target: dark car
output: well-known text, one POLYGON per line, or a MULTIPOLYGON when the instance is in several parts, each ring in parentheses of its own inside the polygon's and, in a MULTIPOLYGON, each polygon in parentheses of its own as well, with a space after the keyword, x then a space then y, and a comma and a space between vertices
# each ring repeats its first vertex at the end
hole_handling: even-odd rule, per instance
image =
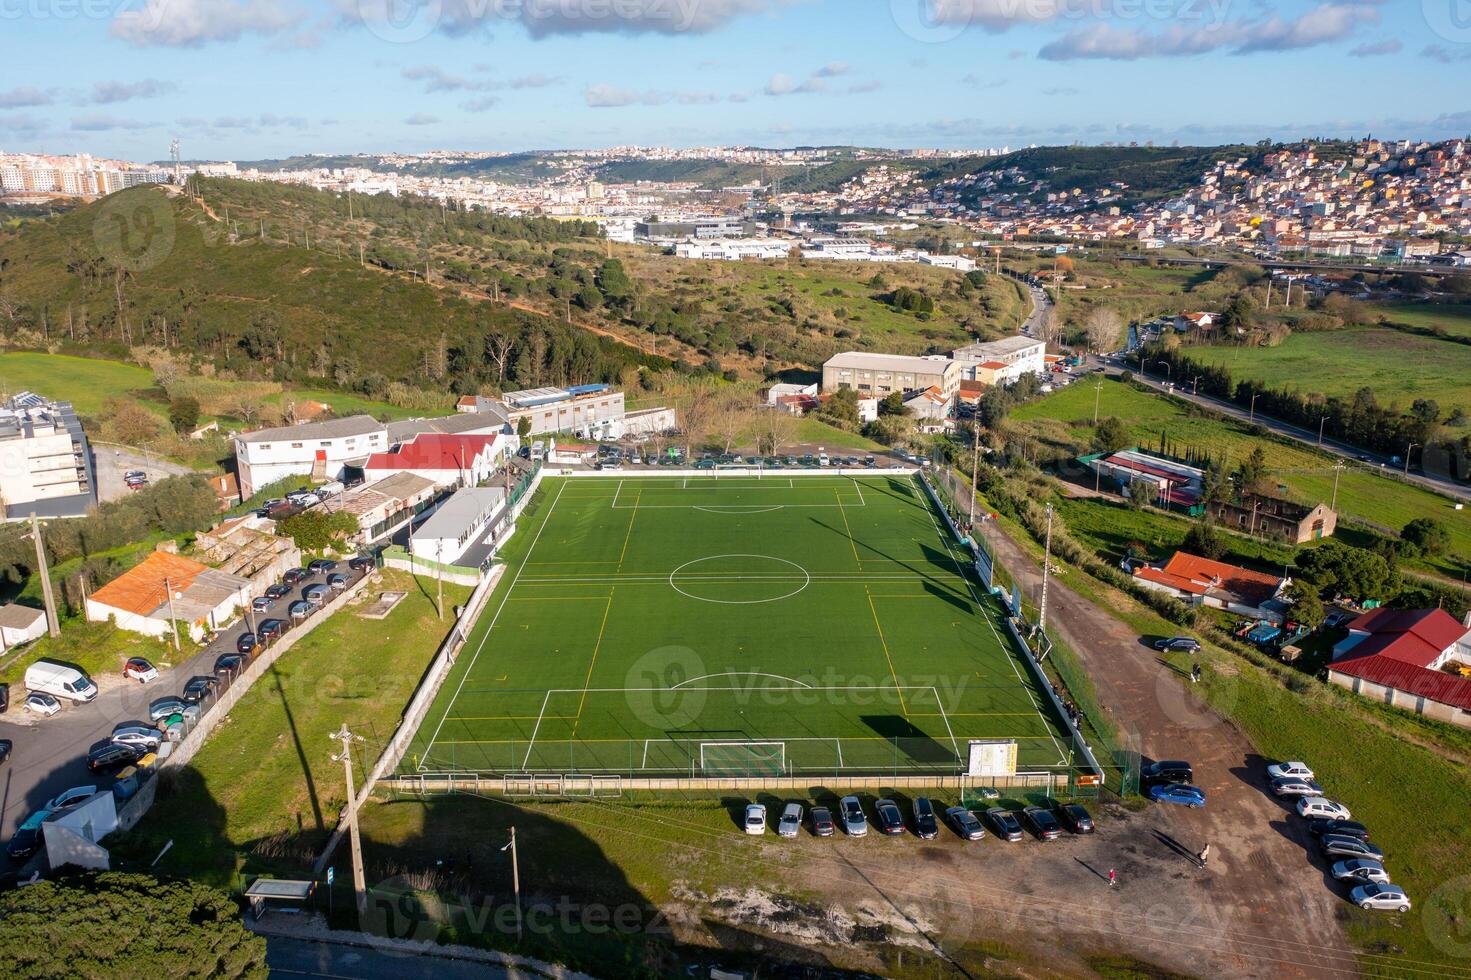
POLYGON ((1096 829, 1093 820, 1088 812, 1081 804, 1069 804, 1058 807, 1056 814, 1057 818, 1072 834, 1086 834, 1093 833, 1096 829))
POLYGON ((282 581, 287 586, 294 586, 306 579, 309 575, 305 568, 294 568, 286 571, 283 576, 282 581))
POLYGON ((876 818, 880 831, 886 835, 893 836, 903 834, 905 829, 901 811, 897 805, 890 799, 884 798, 877 801, 875 808, 876 818))
POLYGON ((1189 784, 1194 782, 1193 768, 1190 763, 1182 761, 1157 761, 1143 768, 1140 774, 1142 784, 1146 786, 1164 784, 1189 784))
POLYGON ((290 594, 290 588, 286 585, 277 583, 270 586, 266 589, 265 596, 272 600, 277 600, 285 597, 290 594))
POLYGON ((309 563, 308 568, 311 574, 319 574, 331 571, 336 568, 337 564, 336 560, 324 559, 318 559, 309 563))
POLYGON ((33 812, 21 825, 11 839, 7 848, 7 853, 12 860, 18 862, 23 861, 37 852, 42 844, 42 825, 51 812, 44 809, 33 812))
POLYGON ((1158 640, 1153 645, 1156 650, 1167 652, 1184 652, 1195 653, 1201 649, 1201 644, 1193 638, 1182 636, 1158 640))
POLYGON ((370 571, 376 567, 376 562, 371 556, 357 556, 352 558, 348 562, 349 568, 354 571, 370 571))
POLYGON ((186 684, 182 693, 183 699, 189 703, 199 703, 216 692, 219 687, 219 681, 217 677, 201 675, 191 678, 186 684))
POLYGON ((245 658, 237 654, 226 654, 217 658, 214 669, 216 675, 233 679, 241 673, 245 665, 245 658))
POLYGON ((256 635, 258 645, 263 647, 272 641, 279 638, 285 632, 285 623, 278 619, 272 619, 262 620, 258 625, 256 635))
POLYGON ((1036 806, 1028 806, 1023 809, 1022 814, 1023 819, 1038 839, 1046 841, 1056 840, 1062 836, 1062 830, 1060 824, 1051 810, 1036 806))
POLYGON ((1363 824, 1356 821, 1324 818, 1318 818, 1310 821, 1308 825, 1308 830, 1313 836, 1320 837, 1331 834, 1335 835, 1355 837, 1364 840, 1369 840, 1369 830, 1363 824))
POLYGON ((253 653, 260 644, 255 634, 248 632, 238 635, 236 643, 236 648, 238 653, 244 655, 249 655, 253 653))
POLYGON ((87 756, 87 766, 93 773, 111 768, 115 769, 136 762, 143 753, 137 748, 130 745, 108 741, 92 749, 87 756))
POLYGON ((934 839, 938 834, 938 822, 932 802, 926 798, 921 797, 915 799, 913 803, 914 829, 916 835, 922 839, 934 839))
POLYGON ((830 810, 826 807, 817 806, 812 808, 810 815, 812 832, 815 836, 824 837, 832 836, 835 832, 835 825, 830 810))
POLYGON ((8 763, 12 754, 13 748, 13 742, 8 739, 0 739, 0 766, 8 763))
POLYGON ((985 816, 997 837, 1008 842, 1021 842, 1024 838, 1022 826, 1013 812, 1001 807, 992 807, 985 812, 985 816))
POLYGON ((965 840, 976 840, 983 839, 985 835, 984 827, 974 813, 962 806, 952 806, 945 811, 946 818, 956 833, 965 840))

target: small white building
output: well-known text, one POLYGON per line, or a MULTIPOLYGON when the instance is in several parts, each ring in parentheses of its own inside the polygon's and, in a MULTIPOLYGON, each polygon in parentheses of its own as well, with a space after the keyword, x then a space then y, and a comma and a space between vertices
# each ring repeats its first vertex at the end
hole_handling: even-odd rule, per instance
POLYGON ((290 476, 307 475, 322 481, 342 480, 358 471, 372 453, 389 449, 389 438, 385 425, 367 414, 349 417, 260 430, 239 435, 235 439, 236 461, 242 499, 248 499, 263 487, 290 476))
POLYGON ((963 365, 965 373, 964 380, 1004 383, 995 380, 998 370, 1008 382, 1026 373, 1042 374, 1046 372, 1046 343, 1020 334, 1000 340, 972 344, 952 351, 952 358, 963 365), (999 365, 979 372, 982 365, 999 365))
POLYGON ((625 415, 622 422, 622 436, 632 438, 674 431, 678 427, 677 416, 674 408, 664 407, 656 407, 629 412, 625 415))
POLYGON ((920 262, 926 265, 954 270, 965 273, 977 270, 977 262, 971 258, 959 255, 932 255, 921 253, 920 262))
POLYGON ((11 603, 0 606, 0 652, 9 651, 12 647, 40 638, 47 630, 45 611, 41 609, 11 603))
POLYGON ((86 600, 86 619, 95 622, 114 621, 119 628, 157 637, 167 636, 175 623, 182 624, 197 643, 207 631, 220 628, 234 618, 235 611, 253 598, 251 580, 212 568, 187 557, 155 550, 141 562, 100 588, 86 600))
POLYGON ((455 564, 475 546, 482 543, 490 527, 504 513, 506 500, 505 489, 494 487, 467 487, 458 491, 434 511, 412 534, 410 551, 417 557, 443 564, 455 564))

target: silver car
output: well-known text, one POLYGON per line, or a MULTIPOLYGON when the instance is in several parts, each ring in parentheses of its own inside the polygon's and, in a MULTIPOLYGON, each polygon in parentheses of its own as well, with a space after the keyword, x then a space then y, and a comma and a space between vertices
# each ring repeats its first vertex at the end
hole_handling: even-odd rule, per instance
POLYGON ((162 737, 158 729, 139 725, 130 725, 117 727, 113 732, 110 740, 115 743, 124 744, 150 751, 157 750, 162 737))
POLYGON ((1350 894, 1353 902, 1365 910, 1389 910, 1403 913, 1410 910, 1411 904, 1405 892, 1396 885, 1381 883, 1370 883, 1354 888, 1350 894))
POLYGON ((782 837, 796 837, 801 826, 803 815, 803 808, 801 804, 794 802, 790 802, 784 807, 778 822, 777 833, 782 837))
POLYGON ((1365 858, 1355 858, 1339 861, 1333 865, 1331 870, 1334 879, 1385 884, 1390 883, 1390 877, 1380 862, 1365 858))
POLYGON ((867 822, 858 797, 854 796, 845 796, 840 801, 839 809, 845 833, 854 837, 862 837, 867 835, 867 822))
POLYGON ((1286 776, 1271 779, 1270 787, 1274 795, 1281 797, 1322 797, 1323 789, 1319 784, 1308 779, 1296 776, 1286 776))

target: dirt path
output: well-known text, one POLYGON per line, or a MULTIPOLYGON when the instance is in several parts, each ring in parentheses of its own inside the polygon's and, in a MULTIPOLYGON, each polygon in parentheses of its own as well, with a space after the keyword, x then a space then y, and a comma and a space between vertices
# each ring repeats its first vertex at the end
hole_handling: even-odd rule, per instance
MULTIPOLYGON (((1219 953, 1210 968, 1191 972, 1239 976, 1265 975, 1312 976, 1339 974, 1351 965, 1351 951, 1334 917, 1340 901, 1324 883, 1323 874, 1305 858, 1306 833, 1301 822, 1264 790, 1263 761, 1247 738, 1229 722, 1192 697, 1180 677, 1156 659, 1131 628, 1078 595, 1054 576, 1049 585, 1049 626, 1078 653, 1094 683, 1101 703, 1115 716, 1119 730, 1136 732, 1145 759, 1182 758, 1194 763, 1197 781, 1211 801, 1203 811, 1157 806, 1150 809, 1164 829, 1190 853, 1210 843, 1209 876, 1186 896, 1186 904, 1152 908, 1157 924, 1177 918, 1195 932, 1205 923, 1214 923, 1219 953)), ((1032 595, 1040 586, 1040 566, 1015 542, 991 524, 986 535, 998 559, 1032 595)), ((1150 852, 1170 846, 1158 838, 1150 844, 1126 846, 1117 866, 1122 877, 1148 873, 1150 852)))

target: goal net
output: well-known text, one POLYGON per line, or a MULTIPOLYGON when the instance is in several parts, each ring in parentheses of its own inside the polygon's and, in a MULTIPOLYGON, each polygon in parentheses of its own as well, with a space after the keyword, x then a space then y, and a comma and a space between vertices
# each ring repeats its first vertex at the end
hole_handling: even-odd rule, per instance
POLYGON ((778 776, 786 773, 785 742, 766 742, 743 741, 739 742, 700 742, 700 768, 704 774, 712 776, 735 777, 778 776))

